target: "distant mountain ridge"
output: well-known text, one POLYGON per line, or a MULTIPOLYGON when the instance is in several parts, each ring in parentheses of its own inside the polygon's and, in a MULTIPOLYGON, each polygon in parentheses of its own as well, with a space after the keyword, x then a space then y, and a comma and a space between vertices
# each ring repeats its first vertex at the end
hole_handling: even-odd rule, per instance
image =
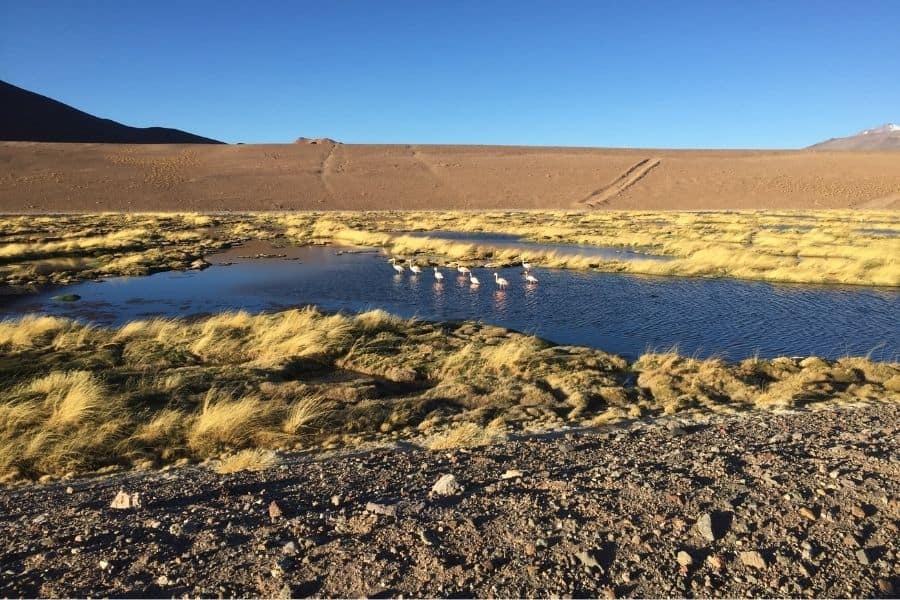
POLYGON ((18 87, 0 80, 0 141, 62 142, 149 144, 222 144, 222 142, 176 129, 160 127, 137 128, 125 125, 112 120, 97 117, 42 95, 18 87))
POLYGON ((878 127, 864 130, 852 136, 831 139, 809 146, 809 149, 820 150, 900 150, 900 124, 888 123, 878 127))

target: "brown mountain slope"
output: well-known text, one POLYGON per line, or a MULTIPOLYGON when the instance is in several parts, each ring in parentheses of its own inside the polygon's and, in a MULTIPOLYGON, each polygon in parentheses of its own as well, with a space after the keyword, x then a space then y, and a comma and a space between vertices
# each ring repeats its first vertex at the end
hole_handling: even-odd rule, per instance
POLYGON ((584 201, 600 191, 603 209, 708 209, 900 207, 900 171, 897 152, 706 151, 479 146, 374 145, 336 144, 226 145, 136 145, 20 143, 0 142, 0 211, 193 210, 366 209, 489 209, 586 208, 584 201))
POLYGON ((221 142, 175 129, 158 127, 142 128, 130 127, 112 120, 99 118, 52 99, 0 81, 0 134, 0 140, 54 142, 85 142, 151 144, 179 143, 186 144, 221 144, 221 142))
POLYGON ((818 150, 864 150, 873 151, 900 150, 900 126, 890 123, 877 128, 865 130, 855 135, 841 138, 832 138, 826 141, 810 146, 809 149, 818 150))

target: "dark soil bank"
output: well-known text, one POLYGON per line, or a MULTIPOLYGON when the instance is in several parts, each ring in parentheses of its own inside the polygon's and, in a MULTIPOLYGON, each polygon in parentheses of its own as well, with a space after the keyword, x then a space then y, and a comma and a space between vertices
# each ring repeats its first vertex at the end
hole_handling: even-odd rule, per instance
POLYGON ((398 448, 322 457, 284 455, 279 465, 264 472, 219 475, 204 467, 189 467, 0 490, 1 595, 14 596, 400 596, 896 596, 900 515, 900 453, 897 446, 900 404, 882 404, 818 411, 639 423, 627 427, 521 439, 486 448, 445 452, 398 448), (140 507, 114 510, 109 504, 119 490, 138 494, 140 507))

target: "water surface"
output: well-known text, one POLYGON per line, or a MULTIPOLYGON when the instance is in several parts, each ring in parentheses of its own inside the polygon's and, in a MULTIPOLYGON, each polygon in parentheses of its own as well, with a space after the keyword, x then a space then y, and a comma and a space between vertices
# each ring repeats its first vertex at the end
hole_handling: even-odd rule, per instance
POLYGON ((431 270, 417 276, 395 274, 384 256, 373 252, 347 253, 330 246, 268 250, 288 257, 234 262, 241 255, 256 255, 257 249, 236 248, 210 259, 214 266, 202 271, 160 273, 146 277, 123 277, 77 284, 24 297, 0 298, 0 316, 42 312, 116 325, 150 316, 194 316, 241 308, 254 312, 313 304, 326 311, 360 312, 377 307, 398 315, 438 321, 474 319, 537 335, 562 344, 587 345, 633 358, 649 349, 666 350, 676 345, 682 353, 702 357, 716 355, 735 360, 758 354, 763 357, 820 355, 831 358, 871 353, 876 360, 896 360, 900 354, 900 293, 894 289, 785 285, 727 279, 695 279, 536 269, 539 284, 525 284, 520 267, 498 270, 511 283, 507 290, 496 289, 490 269, 474 269, 483 284, 475 289, 452 269, 443 268, 444 282, 437 283, 431 270), (61 302, 51 299, 62 291, 81 296, 78 302, 61 302))

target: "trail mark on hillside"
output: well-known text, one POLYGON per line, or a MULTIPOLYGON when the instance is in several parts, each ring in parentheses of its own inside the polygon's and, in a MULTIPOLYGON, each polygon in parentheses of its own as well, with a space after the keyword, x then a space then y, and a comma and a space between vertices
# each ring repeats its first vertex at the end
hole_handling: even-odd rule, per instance
POLYGON ((333 188, 328 180, 328 175, 331 169, 335 150, 337 148, 337 144, 332 144, 330 150, 323 160, 320 169, 320 178, 323 186, 328 197, 333 200, 336 197, 333 188))
POLYGON ((646 158, 633 165, 610 183, 594 191, 581 200, 578 204, 586 204, 591 207, 595 207, 604 204, 628 188, 636 183, 654 168, 660 164, 661 158, 646 158))

